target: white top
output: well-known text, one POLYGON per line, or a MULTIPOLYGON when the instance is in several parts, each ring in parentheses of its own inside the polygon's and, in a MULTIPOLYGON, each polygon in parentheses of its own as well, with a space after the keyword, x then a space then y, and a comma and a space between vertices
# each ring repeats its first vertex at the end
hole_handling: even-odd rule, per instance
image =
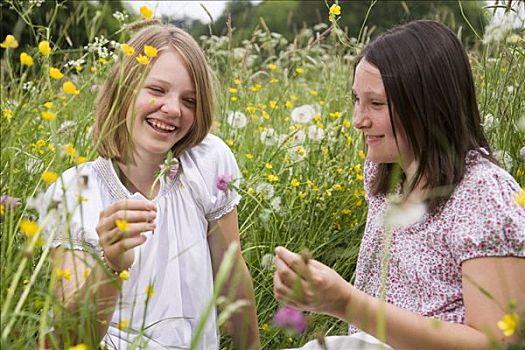
MULTIPOLYGON (((213 278, 210 252, 207 240, 208 222, 216 220, 233 209, 239 203, 240 195, 233 190, 222 191, 217 188, 217 177, 227 174, 238 181, 241 177, 234 155, 225 143, 216 136, 210 134, 199 144, 180 155, 179 175, 175 179, 161 178, 159 194, 153 201, 157 206, 156 228, 154 234, 146 232, 147 239, 145 243, 135 248, 135 261, 130 271, 129 279, 122 284, 122 293, 108 331, 103 341, 110 348, 126 349, 135 339, 143 324, 145 329, 142 339, 149 343, 140 348, 157 349, 189 347, 201 315, 211 299, 213 288, 213 278), (116 326, 123 318, 129 320, 128 328, 121 331, 116 326), (149 298, 146 311, 147 288, 150 283, 153 287, 154 295, 149 298)), ((99 158, 95 161, 83 164, 65 171, 59 180, 48 189, 45 195, 43 208, 57 207, 55 214, 46 216, 47 209, 41 209, 40 222, 53 248, 60 245, 68 248, 96 252, 100 251, 96 229, 100 211, 115 201, 126 198, 145 198, 139 193, 132 194, 121 183, 109 159, 99 158), (65 206, 71 214, 70 225, 70 235, 62 233, 68 229, 65 219, 65 206)), ((219 345, 215 309, 207 322, 199 349, 217 349, 219 345)))

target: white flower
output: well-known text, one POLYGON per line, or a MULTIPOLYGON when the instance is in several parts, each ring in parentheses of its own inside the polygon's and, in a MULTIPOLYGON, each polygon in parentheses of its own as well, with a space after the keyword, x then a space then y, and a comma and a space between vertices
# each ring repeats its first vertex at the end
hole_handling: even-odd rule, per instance
POLYGON ((247 124, 247 117, 242 112, 238 111, 232 112, 234 111, 230 111, 227 118, 227 123, 234 128, 244 128, 247 124))
POLYGON ((308 153, 306 149, 304 147, 300 146, 295 146, 293 147, 288 149, 288 152, 290 156, 293 161, 301 161, 306 157, 308 153))
POLYGON ((511 94, 514 92, 514 87, 513 85, 509 85, 508 87, 507 85, 507 89, 506 87, 508 93, 511 94))
POLYGON ((483 39, 483 44, 488 44, 492 42, 500 42, 512 31, 515 20, 515 13, 509 12, 501 17, 494 16, 491 21, 489 25, 485 27, 485 31, 483 39))
POLYGON ((279 137, 276 131, 272 128, 267 128, 261 132, 260 138, 262 143, 269 146, 274 145, 278 143, 278 139, 279 137))
POLYGON ((525 158, 525 146, 521 148, 520 151, 520 156, 523 158, 525 158))
POLYGON ((484 118, 483 125, 485 128, 489 128, 493 126, 494 124, 494 117, 493 115, 489 113, 490 114, 486 114, 484 118))
POLYGON ((315 141, 319 141, 323 139, 324 135, 324 130, 320 128, 315 125, 311 125, 309 128, 309 130, 308 135, 311 140, 315 141))
POLYGON ((508 170, 512 169, 513 163, 513 159, 511 155, 510 155, 508 151, 501 150, 497 150, 493 152, 493 156, 499 161, 501 162, 504 167, 508 170))
POLYGON ((74 121, 68 120, 66 121, 64 121, 60 126, 57 133, 60 134, 62 134, 71 130, 75 127, 76 123, 74 121))
POLYGON ((272 254, 268 253, 264 255, 263 256, 261 260, 261 266, 265 269, 271 269, 274 267, 275 261, 275 256, 272 254))
POLYGON ((271 200, 270 204, 276 213, 281 211, 281 197, 275 197, 271 200))
POLYGON ((518 121, 518 128, 523 131, 525 131, 525 115, 522 115, 518 121))
POLYGON ((291 113, 291 117, 293 121, 299 123, 304 124, 308 123, 313 119, 316 114, 319 114, 320 110, 317 105, 303 105, 293 109, 291 113))
POLYGON ((388 208, 384 218, 384 223, 387 228, 392 228, 396 227, 401 228, 409 226, 419 221, 423 218, 426 213, 426 205, 422 202, 408 202, 400 203, 395 200, 390 199, 388 208))
POLYGON ((275 192, 274 187, 270 184, 266 182, 262 182, 258 184, 255 189, 256 193, 260 194, 265 198, 269 199, 272 198, 275 192))
POLYGON ((305 131, 301 129, 301 130, 296 131, 290 138, 290 142, 294 145, 298 145, 302 144, 305 141, 306 137, 305 131))

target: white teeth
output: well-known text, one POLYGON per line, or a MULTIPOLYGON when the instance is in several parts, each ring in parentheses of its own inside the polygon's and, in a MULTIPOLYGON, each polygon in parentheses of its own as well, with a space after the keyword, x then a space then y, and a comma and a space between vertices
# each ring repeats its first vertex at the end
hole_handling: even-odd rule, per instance
POLYGON ((174 131, 176 128, 173 126, 165 124, 157 120, 149 120, 149 123, 155 127, 162 130, 169 131, 174 131))

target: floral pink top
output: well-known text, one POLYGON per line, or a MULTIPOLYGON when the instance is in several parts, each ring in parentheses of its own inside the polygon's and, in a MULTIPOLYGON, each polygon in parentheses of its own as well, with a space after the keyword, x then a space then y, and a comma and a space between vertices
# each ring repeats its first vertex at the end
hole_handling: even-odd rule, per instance
MULTIPOLYGON (((513 197, 520 189, 514 178, 501 168, 482 157, 478 151, 470 151, 466 158, 465 176, 441 211, 434 215, 426 215, 417 222, 401 228, 393 228, 389 251, 390 256, 384 296, 386 301, 400 307, 425 316, 456 323, 464 323, 465 313, 462 292, 461 264, 466 260, 479 257, 492 256, 508 256, 525 257, 525 209, 518 206, 513 197)), ((354 285, 359 289, 373 296, 380 297, 382 264, 385 239, 385 230, 383 224, 383 218, 387 209, 387 202, 384 195, 370 196, 370 182, 377 170, 377 165, 370 162, 365 162, 365 191, 369 207, 366 227, 360 249, 354 285)), ((350 333, 356 332, 357 328, 350 326, 350 333)))

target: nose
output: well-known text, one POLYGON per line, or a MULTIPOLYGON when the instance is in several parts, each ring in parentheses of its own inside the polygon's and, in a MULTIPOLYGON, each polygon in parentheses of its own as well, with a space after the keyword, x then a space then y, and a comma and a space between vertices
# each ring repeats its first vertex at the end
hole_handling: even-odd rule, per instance
POLYGON ((160 110, 165 114, 171 117, 180 117, 181 115, 181 104, 177 98, 172 97, 170 98, 166 98, 161 102, 162 104, 160 110))
POLYGON ((355 104, 354 106, 352 122, 354 128, 359 129, 369 128, 371 125, 371 121, 367 113, 367 111, 364 107, 360 107, 359 104, 355 104))

